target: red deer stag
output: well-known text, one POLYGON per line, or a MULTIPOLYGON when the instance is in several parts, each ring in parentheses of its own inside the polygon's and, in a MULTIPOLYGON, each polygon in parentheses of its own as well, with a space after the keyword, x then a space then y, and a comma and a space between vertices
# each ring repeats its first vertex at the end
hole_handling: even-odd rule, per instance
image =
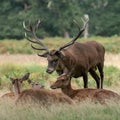
POLYGON ((58 77, 56 82, 51 85, 51 87, 52 89, 61 88, 62 92, 67 95, 71 98, 80 102, 88 99, 94 102, 98 102, 102 104, 107 103, 108 100, 112 100, 111 101, 113 100, 117 102, 119 99, 120 101, 120 96, 116 93, 109 90, 101 89, 94 89, 90 88, 80 89, 75 89, 77 90, 72 89, 70 80, 70 76, 63 74, 58 77))
POLYGON ((26 31, 32 33, 32 35, 33 39, 32 39, 26 35, 28 34, 25 33, 25 37, 31 42, 37 44, 41 46, 41 48, 36 48, 35 46, 31 45, 33 49, 40 50, 42 51, 43 50, 46 52, 42 54, 37 54, 42 57, 46 57, 48 61, 48 66, 46 71, 47 73, 51 73, 56 70, 59 75, 63 73, 69 74, 72 77, 70 78, 74 77, 77 78, 81 76, 83 77, 84 84, 84 88, 87 88, 88 86, 88 71, 95 80, 97 85, 97 88, 103 88, 103 81, 104 75, 103 71, 104 63, 104 58, 105 50, 103 46, 99 43, 95 41, 90 41, 81 43, 79 42, 75 42, 84 31, 86 27, 88 20, 85 23, 82 29, 81 30, 77 22, 75 22, 77 26, 79 29, 79 31, 77 35, 73 40, 66 44, 55 50, 49 50, 41 41, 37 36, 36 33, 37 27, 38 29, 40 22, 41 24, 40 20, 39 20, 34 27, 30 24, 27 28, 25 25, 25 22, 23 22, 23 26, 26 31), (99 77, 96 73, 95 70, 96 66, 97 67, 100 73, 101 80, 99 77))
POLYGON ((14 99, 18 97, 22 90, 21 91, 22 87, 23 81, 28 80, 30 73, 26 73, 23 77, 19 78, 10 78, 11 82, 13 86, 14 90, 13 89, 14 92, 7 93, 2 96, 2 98, 4 98, 8 97, 14 99))

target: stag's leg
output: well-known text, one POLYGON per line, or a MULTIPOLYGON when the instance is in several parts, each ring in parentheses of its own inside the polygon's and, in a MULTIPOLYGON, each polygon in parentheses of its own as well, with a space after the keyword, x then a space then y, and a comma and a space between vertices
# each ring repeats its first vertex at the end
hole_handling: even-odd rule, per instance
POLYGON ((101 88, 103 88, 103 84, 104 74, 103 70, 104 64, 98 64, 98 69, 100 73, 101 81, 101 88))
POLYGON ((84 88, 88 88, 88 76, 86 72, 85 74, 83 74, 84 87, 84 88))
POLYGON ((93 77, 96 82, 97 86, 97 88, 100 88, 100 78, 97 74, 93 69, 90 69, 89 71, 91 76, 93 77))

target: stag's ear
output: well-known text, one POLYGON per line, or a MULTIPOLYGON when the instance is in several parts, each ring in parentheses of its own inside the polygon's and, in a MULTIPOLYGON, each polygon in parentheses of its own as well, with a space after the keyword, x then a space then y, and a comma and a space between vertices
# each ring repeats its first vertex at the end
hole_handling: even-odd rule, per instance
POLYGON ((29 71, 28 73, 27 73, 21 78, 22 80, 23 81, 28 79, 30 75, 29 71))
POLYGON ((64 56, 63 52, 59 51, 56 51, 55 54, 56 55, 60 58, 63 58, 65 55, 64 56))

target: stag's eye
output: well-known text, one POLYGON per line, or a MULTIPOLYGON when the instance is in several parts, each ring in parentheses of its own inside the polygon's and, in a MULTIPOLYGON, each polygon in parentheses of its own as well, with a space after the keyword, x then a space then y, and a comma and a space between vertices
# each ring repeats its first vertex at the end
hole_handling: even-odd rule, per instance
POLYGON ((61 79, 63 83, 65 80, 65 79, 61 79))
POLYGON ((58 59, 54 59, 56 60, 53 60, 53 64, 56 64, 58 61, 58 59))

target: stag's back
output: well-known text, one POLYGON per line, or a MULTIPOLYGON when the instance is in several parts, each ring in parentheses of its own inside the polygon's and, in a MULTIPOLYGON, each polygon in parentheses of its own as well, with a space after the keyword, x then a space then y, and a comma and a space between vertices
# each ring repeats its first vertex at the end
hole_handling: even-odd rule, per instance
POLYGON ((67 68, 71 69, 71 66, 74 65, 75 70, 73 71, 77 74, 76 75, 74 75, 78 77, 80 73, 81 72, 79 71, 84 72, 84 70, 87 70, 87 72, 90 68, 95 66, 101 63, 102 65, 104 62, 104 57, 105 51, 104 46, 99 43, 95 41, 88 41, 86 42, 76 42, 72 45, 66 49, 63 50, 64 53, 66 57, 64 61, 65 66, 67 66, 67 68))

